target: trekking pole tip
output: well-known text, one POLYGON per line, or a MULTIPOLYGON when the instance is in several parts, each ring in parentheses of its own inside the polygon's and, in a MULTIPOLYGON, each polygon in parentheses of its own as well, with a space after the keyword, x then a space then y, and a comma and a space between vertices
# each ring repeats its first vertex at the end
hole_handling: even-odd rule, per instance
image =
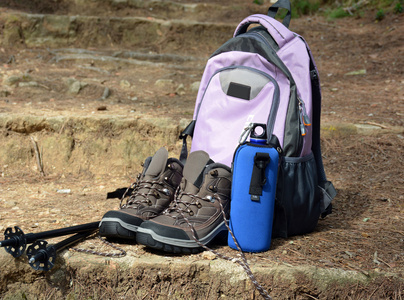
POLYGON ((36 261, 34 257, 33 257, 29 259, 29 264, 32 264, 36 262, 34 261, 36 261))

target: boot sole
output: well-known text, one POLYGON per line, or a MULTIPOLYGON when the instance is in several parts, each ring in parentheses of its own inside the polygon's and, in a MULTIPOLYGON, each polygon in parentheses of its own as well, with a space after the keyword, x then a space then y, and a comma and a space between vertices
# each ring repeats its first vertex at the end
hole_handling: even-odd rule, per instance
POLYGON ((122 221, 121 219, 115 218, 103 218, 100 223, 99 228, 99 234, 103 237, 111 238, 136 239, 136 233, 139 227, 122 221))
MULTIPOLYGON (((194 239, 189 240, 177 239, 164 236, 157 234, 153 230, 145 228, 139 227, 137 232, 136 239, 139 244, 142 244, 151 248, 177 254, 193 254, 198 253, 204 250, 194 239)), ((204 237, 199 240, 203 245, 207 245, 210 242, 217 236, 224 232, 228 232, 224 222, 218 226, 208 235, 204 237)))

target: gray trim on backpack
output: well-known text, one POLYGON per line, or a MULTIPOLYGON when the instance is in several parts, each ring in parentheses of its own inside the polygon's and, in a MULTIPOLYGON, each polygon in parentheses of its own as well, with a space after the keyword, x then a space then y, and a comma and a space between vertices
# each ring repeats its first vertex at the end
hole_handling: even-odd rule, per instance
POLYGON ((230 83, 234 82, 246 85, 252 88, 251 89, 249 100, 254 99, 268 82, 270 81, 274 82, 274 79, 271 79, 267 76, 258 72, 250 70, 249 68, 235 68, 232 70, 225 70, 220 73, 220 81, 223 93, 227 93, 230 83))

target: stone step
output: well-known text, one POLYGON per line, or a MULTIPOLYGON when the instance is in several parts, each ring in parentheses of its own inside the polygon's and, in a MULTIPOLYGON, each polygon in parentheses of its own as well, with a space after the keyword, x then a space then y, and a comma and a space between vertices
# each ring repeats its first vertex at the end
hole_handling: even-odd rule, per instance
MULTIPOLYGON (((14 172, 32 173, 37 163, 30 136, 34 136, 38 146, 45 153, 43 161, 44 171, 49 174, 60 174, 67 173, 72 174, 85 171, 94 175, 114 174, 119 177, 124 172, 135 169, 149 156, 162 146, 167 147, 174 157, 179 157, 182 144, 178 137, 182 131, 191 121, 191 117, 182 116, 178 118, 171 118, 161 115, 154 116, 150 114, 131 112, 110 111, 101 115, 96 113, 92 114, 76 112, 75 116, 66 116, 54 114, 54 116, 36 116, 22 113, 18 114, 0 113, 0 132, 8 132, 0 136, 0 166, 8 166, 2 171, 7 178, 14 172)), ((368 135, 378 135, 403 132, 403 128, 399 127, 381 130, 381 128, 375 126, 365 131, 357 128, 361 124, 322 124, 322 136, 326 138, 336 138, 340 139, 353 135, 363 136, 368 135)))
POLYGON ((2 146, 0 150, 0 164, 3 168, 3 176, 11 176, 15 173, 29 173, 38 168, 33 146, 33 138, 42 153, 43 168, 46 174, 76 174, 84 172, 95 175, 106 174, 125 175, 121 173, 136 169, 145 159, 161 147, 167 147, 175 157, 179 157, 182 142, 177 138, 190 120, 183 118, 175 120, 161 116, 155 117, 151 115, 132 113, 127 114, 108 114, 102 115, 82 113, 75 116, 31 116, 27 114, 0 114, 0 132, 7 132, 6 136, 1 135, 0 140, 2 146))
POLYGON ((48 47, 113 48, 136 49, 140 51, 152 51, 158 53, 176 53, 182 55, 200 53, 211 53, 224 42, 231 37, 237 24, 248 15, 256 13, 266 13, 269 1, 263 5, 259 5, 239 0, 220 4, 207 2, 202 3, 195 1, 186 3, 160 0, 148 1, 132 0, 68 1, 64 0, 53 3, 37 3, 38 1, 20 3, 14 0, 9 0, 0 5, 0 25, 4 29, 0 39, 0 45, 9 46, 48 47))
POLYGON ((77 13, 83 15, 93 15, 104 16, 108 15, 123 16, 138 16, 161 19, 174 19, 191 20, 201 22, 215 22, 220 19, 223 22, 237 22, 244 18, 246 14, 264 13, 269 5, 258 5, 254 3, 241 0, 231 1, 223 1, 219 4, 216 2, 208 2, 201 3, 198 1, 189 1, 185 3, 173 1, 156 0, 152 1, 132 0, 108 0, 103 3, 102 9, 100 9, 98 4, 93 2, 92 8, 88 9, 88 1, 79 1, 69 4, 69 14, 77 13))
MULTIPOLYGON (((23 257, 15 259, 4 251, 0 251, 0 289, 7 289, 4 299, 26 299, 26 296, 43 299, 44 289, 56 299, 85 299, 89 298, 110 299, 261 299, 260 294, 255 290, 254 285, 241 266, 234 262, 210 258, 209 252, 190 256, 156 255, 140 250, 137 245, 125 247, 130 247, 130 254, 123 258, 109 258, 68 251, 59 252, 53 268, 47 272, 34 271, 23 257)), ((302 295, 301 299, 311 299, 316 297, 307 294, 312 290, 321 295, 331 296, 327 291, 332 291, 333 298, 342 298, 348 289, 353 296, 363 297, 363 291, 373 291, 379 288, 381 279, 386 276, 391 286, 396 286, 397 292, 404 279, 396 275, 380 272, 369 274, 363 271, 347 269, 323 268, 307 265, 299 266, 275 262, 270 259, 262 259, 250 264, 257 281, 266 288, 273 299, 289 299, 297 295, 302 295), (304 282, 304 292, 302 290, 300 282, 304 282)))
POLYGON ((210 53, 231 37, 237 24, 200 22, 191 20, 165 20, 140 17, 76 16, 40 14, 13 13, 0 12, 0 25, 4 29, 0 39, 0 44, 6 46, 24 45, 31 48, 36 47, 76 47, 87 48, 136 49, 140 51, 152 51, 158 53, 175 53, 183 55, 192 55, 196 53, 210 53))
POLYGON ((170 19, 190 20, 200 22, 215 22, 220 19, 223 22, 238 22, 248 14, 259 13, 265 13, 271 2, 266 0, 263 5, 259 5, 251 1, 247 2, 243 0, 227 1, 223 1, 219 4, 215 1, 210 2, 205 0, 202 4, 200 1, 175 1, 155 0, 151 1, 135 0, 92 0, 94 1, 80 0, 70 1, 64 0, 52 3, 35 3, 35 1, 26 2, 21 4, 19 1, 9 1, 8 7, 18 10, 32 13, 43 14, 68 15, 123 17, 140 17, 161 19, 165 20, 170 19))

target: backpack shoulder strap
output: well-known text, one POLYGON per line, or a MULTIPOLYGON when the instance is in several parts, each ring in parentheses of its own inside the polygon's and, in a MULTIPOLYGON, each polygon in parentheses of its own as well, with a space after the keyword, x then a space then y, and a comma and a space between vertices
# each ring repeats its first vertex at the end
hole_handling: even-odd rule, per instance
POLYGON ((283 8, 287 10, 287 13, 282 22, 284 26, 288 28, 290 24, 291 18, 291 4, 289 0, 279 0, 271 6, 269 7, 267 15, 275 19, 276 16, 279 8, 283 8))
MULTIPOLYGON (((330 214, 332 210, 332 206, 331 202, 337 193, 335 188, 331 182, 327 180, 324 168, 322 157, 320 140, 321 108, 321 94, 320 83, 317 68, 316 68, 312 54, 306 42, 305 41, 310 60, 310 71, 312 90, 312 99, 313 113, 312 122, 313 126, 312 131, 312 150, 316 163, 318 178, 318 186, 320 187, 322 194, 321 214, 323 218, 324 217, 329 214, 330 214)), ((302 38, 303 42, 305 40, 302 38)))

